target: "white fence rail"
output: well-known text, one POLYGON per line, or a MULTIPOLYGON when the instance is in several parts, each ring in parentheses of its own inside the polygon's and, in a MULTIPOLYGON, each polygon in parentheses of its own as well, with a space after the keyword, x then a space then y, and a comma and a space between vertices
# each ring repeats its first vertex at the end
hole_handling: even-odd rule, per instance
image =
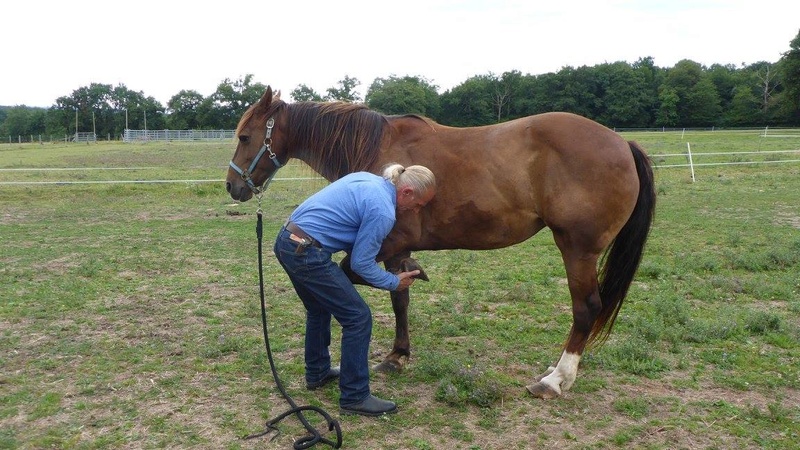
POLYGON ((97 137, 94 132, 76 132, 72 137, 72 142, 97 142, 97 137))
POLYGON ((710 166, 733 165, 758 164, 783 163, 800 162, 800 159, 770 159, 773 155, 787 154, 800 156, 800 149, 796 150, 766 151, 734 152, 719 153, 715 152, 701 153, 691 152, 691 148, 689 143, 687 143, 687 153, 657 154, 652 157, 686 157, 688 161, 686 164, 654 164, 660 168, 689 167, 692 166, 710 166), (741 161, 714 162, 704 163, 692 163, 692 157, 715 156, 729 156, 732 155, 759 155, 765 158, 761 160, 741 161))
POLYGON ((701 152, 703 153, 692 152, 690 143, 687 143, 687 153, 681 153, 659 154, 651 155, 651 158, 654 162, 654 167, 659 169, 670 168, 683 168, 688 167, 692 181, 696 181, 695 172, 695 167, 713 166, 748 165, 794 163, 800 163, 800 149, 791 150, 727 152, 723 153, 717 152, 701 152), (686 158, 686 163, 677 163, 665 164, 667 158, 686 158), (696 162, 697 157, 701 158, 706 157, 718 159, 710 162, 696 162), (730 159, 726 161, 719 161, 719 157, 730 159), (749 157, 753 159, 744 160, 749 157))
POLYGON ((189 141, 212 140, 232 140, 235 134, 235 130, 139 130, 125 129, 123 136, 123 142, 167 141, 189 141))

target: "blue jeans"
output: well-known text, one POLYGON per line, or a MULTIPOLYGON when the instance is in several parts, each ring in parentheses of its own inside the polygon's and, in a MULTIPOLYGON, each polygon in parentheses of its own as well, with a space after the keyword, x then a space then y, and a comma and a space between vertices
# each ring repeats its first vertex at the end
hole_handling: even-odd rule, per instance
POLYGON ((312 246, 298 248, 299 244, 289 238, 289 232, 282 228, 274 245, 275 255, 289 277, 306 310, 305 361, 306 382, 318 382, 326 376, 331 366, 329 348, 331 337, 331 315, 342 326, 340 389, 340 406, 348 406, 359 402, 370 396, 368 356, 372 327, 372 316, 370 308, 338 265, 331 260, 331 252, 312 246))

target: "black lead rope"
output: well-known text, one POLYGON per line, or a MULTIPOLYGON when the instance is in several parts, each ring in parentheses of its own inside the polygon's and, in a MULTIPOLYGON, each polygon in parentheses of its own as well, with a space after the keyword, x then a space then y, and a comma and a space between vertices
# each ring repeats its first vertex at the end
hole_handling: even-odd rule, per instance
POLYGON ((287 393, 277 373, 273 358, 269 341, 267 322, 263 275, 262 239, 263 235, 262 213, 259 208, 257 215, 257 224, 256 229, 258 244, 258 265, 262 323, 265 345, 268 358, 274 380, 279 390, 292 409, 267 422, 265 431, 244 437, 245 440, 264 436, 274 431, 276 433, 270 440, 274 439, 281 433, 276 424, 294 413, 310 434, 303 437, 294 442, 294 450, 307 449, 321 442, 338 449, 342 444, 342 433, 339 423, 335 420, 323 409, 313 406, 305 406, 299 407, 287 393), (323 437, 319 431, 308 422, 302 411, 315 411, 324 417, 328 424, 328 431, 336 430, 337 440, 334 442, 323 437))

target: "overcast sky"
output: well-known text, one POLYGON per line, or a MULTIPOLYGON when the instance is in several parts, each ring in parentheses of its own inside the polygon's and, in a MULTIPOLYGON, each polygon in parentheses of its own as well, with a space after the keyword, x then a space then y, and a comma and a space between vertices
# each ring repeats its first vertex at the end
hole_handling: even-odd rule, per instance
POLYGON ((287 93, 302 83, 323 94, 347 75, 361 80, 361 96, 376 77, 420 75, 439 87, 440 94, 473 76, 514 70, 534 75, 557 71, 566 66, 574 67, 620 61, 632 63, 641 57, 653 56, 656 66, 670 67, 684 58, 704 64, 749 64, 760 61, 777 62, 800 31, 800 0, 554 0, 406 0, 389 2, 378 0, 231 0, 225 1, 9 0, 0 5, 0 105, 52 106, 56 99, 90 83, 121 84, 155 98, 163 104, 182 89, 194 90, 205 96, 211 95, 221 81, 253 74, 255 80, 287 93))

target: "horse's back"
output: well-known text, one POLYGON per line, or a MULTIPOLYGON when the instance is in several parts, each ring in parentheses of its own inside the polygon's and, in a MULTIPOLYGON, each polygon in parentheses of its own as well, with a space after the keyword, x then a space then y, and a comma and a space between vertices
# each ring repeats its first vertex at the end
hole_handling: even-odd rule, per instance
POLYGON ((580 163, 593 160, 611 162, 632 162, 630 151, 627 141, 614 131, 593 120, 572 113, 560 112, 551 112, 535 115, 521 120, 529 120, 529 129, 536 146, 546 147, 550 150, 571 158, 577 158, 580 163))
POLYGON ((571 113, 555 112, 536 115, 488 126, 465 128, 450 127, 410 118, 404 118, 392 145, 385 150, 385 158, 405 164, 423 164, 436 173, 438 190, 427 211, 426 227, 431 247, 484 249, 502 247, 523 241, 545 226, 557 229, 581 227, 596 229, 620 229, 632 210, 638 190, 638 178, 629 145, 620 135, 596 122, 571 113))

